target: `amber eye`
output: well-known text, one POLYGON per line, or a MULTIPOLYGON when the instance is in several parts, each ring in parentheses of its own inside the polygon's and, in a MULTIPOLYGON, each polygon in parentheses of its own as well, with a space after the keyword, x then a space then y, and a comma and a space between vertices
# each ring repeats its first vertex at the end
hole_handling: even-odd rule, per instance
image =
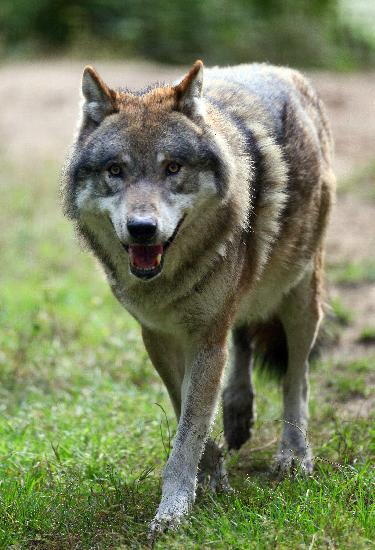
POLYGON ((177 174, 180 170, 181 169, 181 165, 179 163, 172 161, 167 165, 166 170, 167 175, 173 175, 177 174))
POLYGON ((122 172, 121 166, 117 164, 112 164, 108 169, 109 174, 114 177, 118 177, 121 176, 122 172))

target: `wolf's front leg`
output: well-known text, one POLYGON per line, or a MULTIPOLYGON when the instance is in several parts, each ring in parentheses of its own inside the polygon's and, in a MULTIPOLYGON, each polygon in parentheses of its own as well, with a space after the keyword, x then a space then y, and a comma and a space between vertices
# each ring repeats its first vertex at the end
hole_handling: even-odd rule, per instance
POLYGON ((196 352, 186 369, 182 391, 182 410, 177 432, 172 451, 164 471, 163 480, 162 498, 156 515, 151 525, 151 537, 169 527, 176 527, 182 518, 189 510, 194 502, 197 478, 197 470, 207 436, 214 417, 220 386, 221 377, 227 354, 225 341, 221 344, 207 345, 196 352))

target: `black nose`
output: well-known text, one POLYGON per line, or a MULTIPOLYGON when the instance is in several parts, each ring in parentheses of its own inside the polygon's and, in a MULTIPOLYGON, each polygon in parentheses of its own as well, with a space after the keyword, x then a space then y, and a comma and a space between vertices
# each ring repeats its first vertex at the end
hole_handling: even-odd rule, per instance
POLYGON ((157 228, 157 223, 153 218, 147 217, 133 217, 127 221, 127 228, 129 233, 134 239, 138 241, 143 242, 150 240, 155 236, 157 228))

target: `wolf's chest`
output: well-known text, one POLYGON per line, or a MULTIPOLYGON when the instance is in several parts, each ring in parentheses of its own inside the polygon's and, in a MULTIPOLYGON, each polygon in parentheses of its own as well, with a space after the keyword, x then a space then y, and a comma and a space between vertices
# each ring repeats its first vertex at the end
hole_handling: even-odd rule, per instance
POLYGON ((153 292, 138 292, 128 287, 121 281, 112 281, 110 283, 113 293, 124 308, 143 326, 155 331, 171 334, 184 333, 196 330, 200 327, 209 325, 223 306, 227 289, 223 288, 222 284, 210 285, 207 289, 194 288, 188 293, 180 295, 177 289, 160 287, 153 292))

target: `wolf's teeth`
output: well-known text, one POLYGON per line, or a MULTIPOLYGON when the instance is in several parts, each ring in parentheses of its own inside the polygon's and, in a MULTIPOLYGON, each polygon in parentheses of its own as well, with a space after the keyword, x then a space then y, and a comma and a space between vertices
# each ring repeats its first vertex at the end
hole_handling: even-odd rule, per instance
POLYGON ((158 254, 155 259, 155 266, 158 267, 160 265, 162 256, 161 254, 158 254))

